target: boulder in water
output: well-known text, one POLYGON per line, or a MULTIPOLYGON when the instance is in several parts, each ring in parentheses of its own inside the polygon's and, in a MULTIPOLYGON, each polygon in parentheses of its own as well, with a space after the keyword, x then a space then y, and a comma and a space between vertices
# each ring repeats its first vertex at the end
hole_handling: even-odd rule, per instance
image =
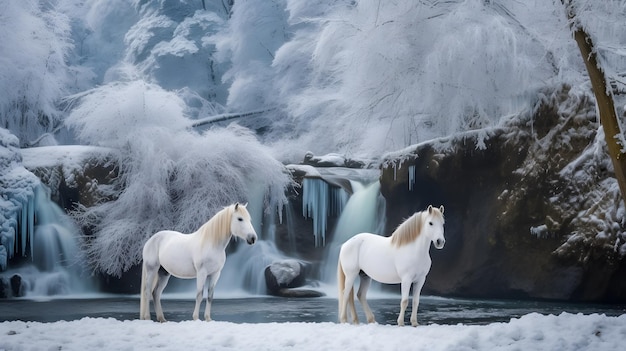
POLYGON ((17 297, 21 297, 25 295, 25 290, 23 281, 22 277, 18 274, 15 274, 9 279, 12 296, 17 297))
POLYGON ((300 261, 292 259, 283 260, 275 262, 267 266, 264 271, 267 289, 269 294, 277 296, 285 296, 286 289, 297 288, 303 286, 306 280, 305 265, 300 261))

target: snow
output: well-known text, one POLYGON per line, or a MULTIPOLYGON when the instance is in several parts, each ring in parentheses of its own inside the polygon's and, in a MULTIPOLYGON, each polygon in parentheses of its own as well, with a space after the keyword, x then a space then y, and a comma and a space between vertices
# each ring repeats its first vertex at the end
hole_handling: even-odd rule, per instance
POLYGON ((77 145, 58 145, 56 146, 46 146, 22 149, 21 151, 22 157, 22 163, 27 169, 44 168, 52 168, 58 166, 62 166, 68 169, 81 169, 88 159, 102 159, 109 155, 113 150, 97 146, 77 145))
POLYGON ((122 321, 111 318, 85 318, 78 320, 49 323, 14 321, 0 323, 0 350, 152 350, 156 349, 167 350, 298 350, 302 351, 337 350, 506 350, 617 350, 623 347, 623 341, 626 334, 626 315, 611 317, 597 314, 587 315, 563 313, 557 316, 532 313, 506 322, 486 325, 428 325, 415 328, 373 324, 361 325, 292 322, 286 323, 244 323, 191 321, 159 323, 151 321, 129 320, 122 321))

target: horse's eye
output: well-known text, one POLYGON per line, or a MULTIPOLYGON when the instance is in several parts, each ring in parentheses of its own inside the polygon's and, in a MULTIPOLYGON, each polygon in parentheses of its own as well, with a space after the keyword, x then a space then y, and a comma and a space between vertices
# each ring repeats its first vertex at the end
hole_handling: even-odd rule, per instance
POLYGON ((432 220, 431 222, 430 220, 429 225, 431 225, 432 227, 433 223, 432 220))
POLYGON ((243 218, 242 217, 238 217, 238 221, 241 221, 239 222, 243 221, 243 218))

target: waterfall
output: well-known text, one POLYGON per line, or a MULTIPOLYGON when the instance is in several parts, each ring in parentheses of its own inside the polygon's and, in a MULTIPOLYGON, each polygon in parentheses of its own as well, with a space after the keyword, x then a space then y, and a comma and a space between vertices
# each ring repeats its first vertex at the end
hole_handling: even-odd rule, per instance
POLYGON ((231 297, 239 295, 262 295, 266 294, 266 287, 264 271, 267 266, 274 262, 288 258, 278 250, 273 242, 266 240, 260 240, 253 245, 242 244, 238 246, 235 252, 228 254, 225 265, 222 271, 220 279, 216 287, 216 296, 226 296, 231 297))
MULTIPOLYGON (((320 176, 303 179, 303 213, 305 217, 312 218, 314 230, 316 247, 325 247, 325 258, 319 267, 321 275, 321 284, 334 284, 339 246, 347 239, 360 232, 382 233, 385 225, 385 201, 380 192, 380 184, 377 179, 379 175, 378 170, 359 170, 339 168, 318 169, 320 176), (326 242, 327 218, 330 214, 339 216, 331 242, 326 242)), ((275 262, 294 259, 278 249, 275 243, 276 213, 265 213, 263 204, 264 192, 250 184, 248 208, 253 218, 253 225, 259 235, 259 240, 253 245, 248 245, 241 241, 231 243, 227 251, 227 258, 215 290, 215 297, 236 297, 266 294, 265 268, 275 262)), ((172 278, 165 293, 180 293, 186 296, 195 292, 195 280, 181 280, 172 278)), ((287 204, 287 210, 284 218, 290 231, 294 230, 293 225, 291 204, 287 204)), ((290 245, 295 248, 295 236, 289 235, 290 245)))
MULTIPOLYGON (((277 216, 275 210, 265 211, 266 188, 259 184, 249 184, 247 208, 251 216, 251 221, 259 239, 254 245, 248 245, 244 241, 237 239, 230 243, 226 250, 227 254, 226 260, 215 288, 215 296, 219 298, 228 298, 266 294, 266 287, 264 271, 267 266, 274 262, 289 258, 279 251, 275 244, 275 233, 277 216)), ((180 279, 172 277, 164 293, 170 295, 175 294, 187 296, 195 296, 196 286, 196 279, 180 279)))
POLYGON ((18 223, 19 225, 14 240, 14 246, 8 249, 15 254, 14 261, 18 263, 12 268, 9 264, 7 271, 1 273, 5 279, 0 279, 0 284, 8 285, 8 281, 17 279, 19 286, 14 288, 19 296, 35 297, 86 293, 94 291, 93 283, 81 262, 77 242, 80 231, 63 210, 50 199, 49 191, 42 184, 34 188, 34 195, 23 204, 18 223))
POLYGON ((337 263, 340 246, 347 240, 356 234, 364 232, 383 234, 385 223, 385 199, 380 193, 380 183, 378 181, 365 185, 355 181, 351 181, 354 193, 349 199, 342 212, 335 228, 332 241, 328 247, 322 270, 322 282, 329 284, 335 284, 336 280, 337 263))

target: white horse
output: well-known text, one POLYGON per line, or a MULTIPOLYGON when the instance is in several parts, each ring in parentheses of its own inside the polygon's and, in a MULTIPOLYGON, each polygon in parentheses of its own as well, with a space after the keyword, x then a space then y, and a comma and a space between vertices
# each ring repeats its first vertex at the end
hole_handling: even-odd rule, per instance
POLYGON ((157 318, 159 322, 165 322, 160 300, 161 295, 171 275, 179 278, 190 279, 196 278, 197 287, 196 300, 193 316, 194 321, 199 318, 199 310, 203 295, 204 285, 208 282, 207 297, 204 316, 205 321, 211 321, 210 312, 214 289, 226 259, 225 249, 233 235, 243 239, 252 246, 257 239, 257 235, 251 223, 250 216, 245 206, 236 203, 221 210, 195 232, 190 234, 184 234, 174 231, 168 230, 157 232, 144 244, 141 287, 140 308, 140 319, 151 320, 149 302, 152 297, 157 318))
POLYGON ((408 302, 408 298, 411 285, 413 286, 413 303, 410 321, 413 326, 418 326, 417 313, 420 293, 431 266, 429 251, 431 241, 437 249, 442 249, 445 243, 444 232, 443 205, 439 209, 429 206, 427 210, 416 213, 406 220, 388 237, 381 236, 369 233, 360 233, 349 239, 341 246, 338 263, 339 311, 339 323, 347 323, 347 308, 349 303, 353 323, 358 324, 358 319, 354 303, 353 286, 356 276, 360 275, 360 284, 357 295, 365 313, 368 323, 376 322, 374 316, 366 300, 366 294, 372 279, 387 284, 401 284, 401 298, 400 311, 397 321, 398 325, 404 325, 404 317, 408 302))

